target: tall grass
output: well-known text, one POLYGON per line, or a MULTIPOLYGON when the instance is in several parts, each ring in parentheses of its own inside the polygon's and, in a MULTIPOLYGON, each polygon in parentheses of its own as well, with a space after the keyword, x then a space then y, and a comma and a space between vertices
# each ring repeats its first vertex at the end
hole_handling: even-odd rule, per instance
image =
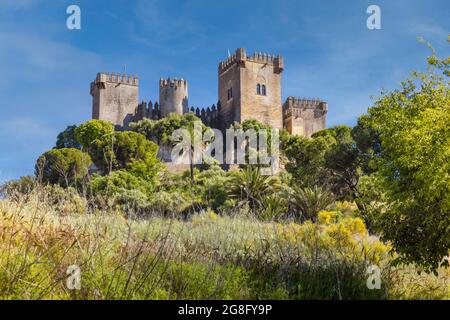
POLYGON ((389 247, 367 233, 360 219, 348 217, 338 220, 336 212, 322 212, 316 224, 262 222, 250 216, 220 216, 211 211, 202 211, 188 219, 166 218, 156 212, 139 219, 133 212, 125 213, 115 209, 98 210, 84 198, 76 194, 59 193, 38 185, 33 191, 12 195, 0 201, 0 299, 283 299, 387 299, 392 298, 439 299, 448 298, 449 273, 442 271, 439 277, 417 274, 413 268, 392 268, 389 264, 389 247), (366 272, 369 265, 378 265, 381 270, 381 290, 369 290, 366 284, 368 276, 366 272), (68 286, 68 267, 76 264, 81 270, 81 289, 75 291, 68 286))

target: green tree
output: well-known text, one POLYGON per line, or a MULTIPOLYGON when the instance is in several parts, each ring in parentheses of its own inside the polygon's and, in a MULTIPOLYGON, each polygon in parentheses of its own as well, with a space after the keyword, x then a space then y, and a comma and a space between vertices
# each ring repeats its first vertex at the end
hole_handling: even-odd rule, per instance
POLYGON ((121 194, 125 191, 130 191, 135 190, 139 191, 148 196, 150 195, 153 189, 146 181, 124 170, 119 170, 111 173, 111 174, 104 176, 95 175, 92 179, 90 183, 90 189, 93 195, 101 194, 108 196, 113 196, 121 194))
POLYGON ((334 141, 327 136, 321 136, 314 139, 311 139, 295 135, 290 135, 284 130, 281 136, 281 147, 283 154, 286 158, 285 168, 292 176, 296 184, 303 187, 312 186, 318 184, 323 185, 327 183, 329 176, 325 169, 325 153, 333 142, 334 141))
POLYGON ((450 247, 450 104, 449 73, 450 57, 440 60, 434 52, 428 60, 429 66, 427 72, 422 73, 414 72, 410 78, 403 82, 401 88, 391 92, 385 92, 375 102, 375 106, 369 109, 368 123, 378 134, 381 142, 380 173, 386 193, 388 208, 379 212, 376 221, 376 226, 385 240, 391 241, 395 249, 402 257, 398 261, 419 263, 427 270, 434 270, 442 263, 448 266, 448 261, 443 258, 448 256, 450 247))
POLYGON ((75 129, 75 135, 76 139, 81 145, 84 151, 88 152, 97 168, 103 172, 110 172, 114 161, 113 146, 115 130, 112 124, 106 121, 100 120, 89 120, 75 129))
POLYGON ((35 168, 36 176, 42 179, 43 183, 58 184, 65 187, 69 187, 71 185, 76 185, 81 182, 87 177, 89 168, 92 164, 92 162, 89 155, 77 149, 71 148, 65 148, 61 149, 55 149, 48 151, 41 155, 37 161, 35 168))
POLYGON ((368 115, 364 115, 359 118, 356 126, 352 130, 351 134, 358 150, 358 154, 359 162, 361 168, 365 174, 370 174, 376 172, 380 168, 379 160, 381 153, 381 143, 379 135, 370 125, 370 121, 368 115))
POLYGON ((296 218, 303 222, 307 220, 311 220, 312 222, 316 223, 318 214, 321 210, 325 210, 327 207, 333 203, 334 199, 330 193, 318 186, 314 186, 313 188, 305 187, 307 188, 301 188, 296 186, 286 195, 289 200, 290 206, 292 208, 296 218))
MULTIPOLYGON (((131 129, 143 135, 150 140, 161 146, 163 144, 171 147, 174 143, 172 134, 173 135, 174 131, 178 129, 185 129, 189 131, 191 140, 191 145, 189 157, 191 182, 194 182, 194 166, 193 162, 194 142, 194 124, 197 122, 201 123, 201 121, 194 113, 191 112, 181 115, 174 113, 169 114, 167 117, 159 120, 153 120, 145 119, 138 122, 130 124, 131 129)), ((202 124, 202 134, 209 128, 202 124)))
POLYGON ((229 196, 234 199, 248 203, 253 212, 260 208, 263 208, 263 199, 268 196, 280 190, 280 182, 277 176, 268 176, 261 174, 260 169, 254 166, 247 166, 247 167, 232 173, 231 179, 229 185, 229 196))
MULTIPOLYGON (((172 144, 173 140, 172 135, 175 130, 183 128, 188 129, 193 127, 193 123, 197 121, 201 121, 194 113, 190 112, 183 115, 181 115, 174 113, 169 114, 167 117, 157 120, 144 119, 136 123, 131 123, 130 128, 134 131, 144 135, 148 139, 158 144, 172 144)), ((203 126, 204 131, 207 127, 203 126)))
POLYGON ((157 157, 158 147, 156 144, 146 139, 146 137, 139 133, 127 131, 129 132, 116 132, 114 135, 114 140, 112 144, 113 148, 113 162, 112 166, 113 170, 126 169, 135 176, 154 183, 157 174, 160 167, 160 162, 157 157))
POLYGON ((108 137, 114 133, 114 129, 113 125, 109 122, 101 120, 89 120, 75 129, 75 135, 76 139, 82 146, 85 150, 89 150, 92 146, 99 142, 103 142, 105 138, 108 137))
POLYGON ((89 189, 91 196, 91 201, 102 208, 107 208, 111 206, 118 206, 127 214, 144 214, 148 208, 153 195, 154 186, 146 180, 136 176, 125 170, 112 171, 109 175, 104 176, 96 175, 95 174, 89 184, 89 189))
POLYGON ((56 148, 59 149, 66 148, 70 148, 81 149, 81 145, 76 138, 76 136, 75 132, 78 126, 74 125, 70 125, 72 126, 68 126, 65 130, 58 134, 56 144, 56 148))
POLYGON ((339 126, 332 128, 323 130, 316 133, 310 138, 289 135, 285 131, 281 136, 282 150, 287 159, 286 170, 294 176, 297 186, 304 187, 313 187, 317 184, 330 190, 340 199, 354 199, 357 195, 357 183, 362 173, 360 162, 360 152, 352 136, 352 128, 345 126, 339 126))
POLYGON ((36 185, 36 180, 34 176, 23 176, 16 180, 7 181, 0 186, 0 197, 14 197, 20 195, 28 194, 33 191, 36 185))
POLYGON ((158 146, 143 135, 136 132, 128 131, 115 131, 112 124, 104 121, 96 120, 91 120, 79 126, 75 131, 77 139, 88 152, 96 165, 103 173, 108 173, 119 170, 126 170, 136 176, 154 184, 156 183, 156 178, 160 163, 157 157, 158 146))
POLYGON ((273 129, 270 125, 262 123, 257 120, 253 119, 246 119, 242 123, 234 122, 231 127, 236 130, 237 129, 241 129, 245 132, 252 130, 259 135, 257 143, 259 149, 263 144, 263 142, 258 140, 265 134, 266 144, 266 150, 252 149, 249 144, 246 149, 245 160, 247 164, 251 155, 258 161, 258 164, 252 164, 261 167, 267 167, 267 165, 261 164, 261 157, 263 152, 265 156, 272 156, 272 143, 273 129))

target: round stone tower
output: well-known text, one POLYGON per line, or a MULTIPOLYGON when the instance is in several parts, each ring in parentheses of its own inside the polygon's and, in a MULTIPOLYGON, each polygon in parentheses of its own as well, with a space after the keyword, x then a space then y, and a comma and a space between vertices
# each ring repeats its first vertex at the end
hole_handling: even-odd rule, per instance
POLYGON ((189 112, 188 103, 188 85, 187 80, 181 79, 169 79, 160 79, 159 91, 160 93, 159 97, 161 117, 165 117, 171 113, 176 113, 181 115, 185 113, 189 112))

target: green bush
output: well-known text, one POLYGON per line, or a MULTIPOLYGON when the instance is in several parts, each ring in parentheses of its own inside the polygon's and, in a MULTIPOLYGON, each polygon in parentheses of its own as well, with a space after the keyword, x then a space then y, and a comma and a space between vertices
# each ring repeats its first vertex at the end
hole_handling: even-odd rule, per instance
POLYGON ((71 148, 65 148, 61 149, 55 149, 48 151, 41 155, 37 161, 35 168, 36 176, 44 182, 44 183, 57 184, 67 187, 72 186, 76 186, 86 181, 92 161, 89 155, 77 149, 71 148))
POLYGON ((26 195, 32 192, 36 186, 36 182, 35 177, 31 176, 24 176, 16 180, 9 181, 0 186, 0 195, 10 198, 15 197, 19 197, 19 199, 21 195, 26 195))
POLYGON ((94 175, 89 184, 89 193, 95 205, 101 208, 107 208, 117 206, 119 207, 127 213, 137 213, 142 214, 148 207, 153 194, 153 185, 147 181, 135 176, 127 171, 121 170, 117 170, 106 176, 94 175))

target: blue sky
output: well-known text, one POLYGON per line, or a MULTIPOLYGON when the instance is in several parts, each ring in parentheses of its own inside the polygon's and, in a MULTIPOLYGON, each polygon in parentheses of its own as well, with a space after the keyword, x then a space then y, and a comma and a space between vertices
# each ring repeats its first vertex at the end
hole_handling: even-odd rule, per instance
POLYGON ((75 1, 55 0, 0 0, 0 169, 0 181, 33 173, 34 163, 39 155, 54 146, 56 135, 68 125, 82 123, 91 117, 91 99, 88 86, 98 71, 126 71, 140 76, 140 100, 155 100, 158 95, 158 81, 160 77, 177 76, 188 79, 190 84, 190 105, 202 107, 210 106, 217 101, 217 63, 238 47, 246 47, 248 52, 259 51, 284 55, 285 69, 283 75, 283 100, 288 96, 319 97, 329 102, 328 125, 344 124, 353 125, 358 117, 371 105, 371 96, 379 94, 382 89, 393 89, 414 69, 424 69, 429 50, 415 38, 422 35, 444 56, 450 53, 445 39, 450 31, 450 2, 446 0, 363 0, 327 1, 323 0, 277 1, 149 0, 126 1, 122 0, 75 1), (371 4, 380 5, 382 14, 382 30, 369 31, 366 27, 366 9, 371 4), (66 8, 73 3, 81 7, 82 29, 70 31, 66 27, 66 8))

